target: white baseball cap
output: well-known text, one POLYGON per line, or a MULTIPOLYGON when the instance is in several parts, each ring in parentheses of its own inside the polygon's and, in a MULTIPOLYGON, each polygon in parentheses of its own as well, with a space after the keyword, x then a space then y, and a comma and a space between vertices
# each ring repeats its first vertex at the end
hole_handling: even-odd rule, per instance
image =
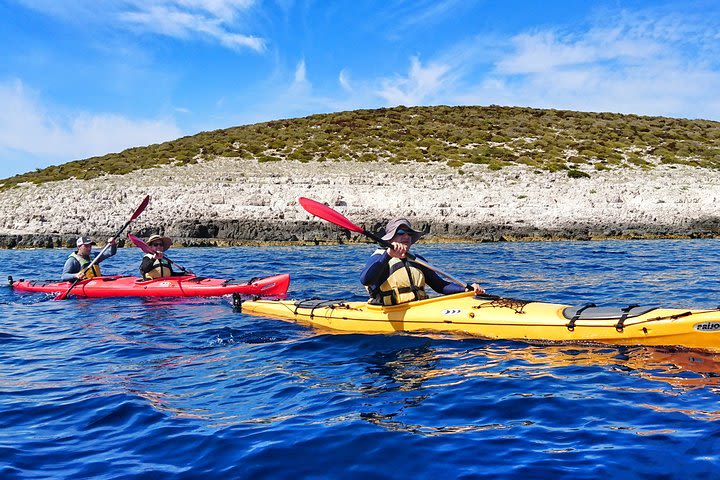
POLYGON ((96 245, 96 242, 92 241, 90 237, 84 236, 82 236, 78 238, 76 242, 76 246, 79 247, 83 245, 96 245))

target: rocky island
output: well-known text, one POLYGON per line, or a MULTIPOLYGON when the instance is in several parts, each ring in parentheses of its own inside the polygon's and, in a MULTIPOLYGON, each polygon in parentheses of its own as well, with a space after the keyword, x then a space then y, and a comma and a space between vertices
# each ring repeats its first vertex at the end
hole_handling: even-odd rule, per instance
MULTIPOLYGON (((631 238, 713 237, 720 235, 720 218, 717 205, 720 194, 720 171, 716 168, 718 124, 702 122, 712 141, 703 153, 707 165, 681 158, 667 149, 671 142, 663 140, 663 150, 634 142, 623 147, 615 140, 605 157, 597 152, 603 145, 594 144, 592 153, 582 146, 568 145, 548 156, 553 147, 537 148, 540 136, 521 131, 513 138, 497 130, 488 138, 485 130, 447 133, 447 124, 411 134, 417 141, 412 150, 406 140, 394 151, 392 134, 386 143, 358 142, 356 137, 345 141, 337 153, 332 144, 319 142, 317 132, 280 138, 292 125, 287 121, 247 127, 256 137, 238 135, 222 141, 223 152, 205 139, 191 161, 179 161, 178 145, 150 146, 152 162, 144 163, 145 150, 119 154, 124 170, 113 174, 119 162, 114 156, 105 170, 96 170, 107 158, 83 160, 51 169, 58 178, 18 178, 0 190, 0 247, 68 247, 80 233, 101 239, 113 234, 127 219, 145 195, 151 195, 151 204, 130 229, 138 235, 163 232, 181 245, 306 244, 365 241, 306 213, 296 201, 302 196, 324 202, 368 230, 378 230, 390 217, 407 216, 417 227, 431 230, 426 241, 478 241, 631 238), (444 129, 444 144, 426 133, 444 129), (316 151, 309 148, 306 138, 313 138, 316 151), (643 155, 633 157, 630 153, 641 150, 643 155), (410 158, 418 153, 428 158, 410 158), (289 140, 305 142, 301 147, 289 140), (356 146, 349 154, 346 145, 356 146)), ((384 118, 407 126, 426 109, 399 109, 363 112, 370 130, 384 118)), ((332 126, 346 125, 347 117, 306 118, 307 128, 333 132, 332 126)), ((523 109, 557 127, 566 116, 558 112, 523 109)), ((492 111, 478 107, 477 115, 486 122, 492 111)), ((496 107, 503 115, 513 111, 496 107)))

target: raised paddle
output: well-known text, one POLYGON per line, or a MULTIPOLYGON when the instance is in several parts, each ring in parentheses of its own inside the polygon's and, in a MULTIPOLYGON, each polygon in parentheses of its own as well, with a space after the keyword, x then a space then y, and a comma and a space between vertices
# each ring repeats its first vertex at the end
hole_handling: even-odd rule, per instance
MULTIPOLYGON (((115 234, 112 238, 116 240, 120 235, 130 224, 134 220, 143 212, 149 203, 150 199, 150 195, 147 195, 129 219, 115 234)), ((88 266, 80 272, 84 274, 86 272, 95 265, 104 252, 110 247, 111 243, 109 241, 97 256, 96 256, 88 266)), ((75 279, 67 291, 55 297, 55 300, 65 300, 71 291, 83 277, 82 274, 80 277, 75 279)))
MULTIPOLYGON (((323 219, 340 227, 363 235, 371 239, 382 246, 388 248, 392 248, 392 244, 385 240, 359 226, 354 224, 343 215, 324 204, 307 198, 301 197, 298 202, 305 210, 313 215, 323 219)), ((444 276, 453 282, 463 287, 467 288, 468 284, 459 280, 437 268, 418 258, 411 253, 407 253, 406 258, 413 262, 426 267, 444 276)))
MULTIPOLYGON (((150 254, 154 254, 156 253, 154 249, 141 239, 130 233, 129 232, 128 238, 139 248, 145 253, 150 254)), ((182 266, 172 260, 163 252, 163 256, 164 258, 184 272, 190 274, 193 272, 190 272, 182 266)))

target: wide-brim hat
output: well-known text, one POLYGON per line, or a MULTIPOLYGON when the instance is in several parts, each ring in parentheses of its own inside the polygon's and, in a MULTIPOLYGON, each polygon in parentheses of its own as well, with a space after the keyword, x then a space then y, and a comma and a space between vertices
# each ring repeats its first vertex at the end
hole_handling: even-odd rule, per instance
POLYGON ((149 245, 150 245, 154 242, 160 240, 163 242, 164 250, 168 250, 172 244, 173 243, 171 239, 169 237, 165 237, 157 234, 155 234, 148 238, 147 243, 149 245))
POLYGON ((397 230, 402 226, 408 227, 406 229, 411 236, 413 243, 417 242, 426 232, 417 231, 413 229, 411 223, 405 218, 398 218, 392 220, 388 222, 385 228, 385 234, 381 239, 385 241, 390 241, 395 235, 397 230))

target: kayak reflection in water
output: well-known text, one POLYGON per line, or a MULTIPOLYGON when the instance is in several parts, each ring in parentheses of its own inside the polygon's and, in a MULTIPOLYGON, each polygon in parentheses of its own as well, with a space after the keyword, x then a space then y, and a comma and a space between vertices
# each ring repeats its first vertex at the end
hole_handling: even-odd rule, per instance
POLYGON ((193 273, 183 269, 183 272, 174 272, 172 268, 172 261, 165 256, 164 252, 168 250, 172 244, 171 238, 155 234, 148 239, 147 243, 152 250, 143 257, 140 267, 140 271, 144 279, 148 280, 152 279, 179 276, 192 275, 193 273))
MULTIPOLYGON (((411 246, 423 236, 425 232, 420 232, 413 229, 410 222, 404 218, 398 218, 388 222, 382 240, 390 242, 393 247, 384 249, 377 249, 368 260, 360 277, 361 282, 366 288, 370 296, 370 303, 382 305, 393 305, 429 298, 425 290, 425 285, 429 285, 435 291, 442 294, 451 294, 473 290, 477 295, 485 292, 477 283, 464 287, 444 280, 434 271, 423 265, 418 264, 406 258, 411 246)), ((422 256, 416 255, 418 259, 427 262, 422 256)))
POLYGON ((115 238, 110 238, 107 242, 111 245, 111 249, 106 249, 100 254, 95 263, 91 268, 84 272, 83 271, 87 266, 91 264, 94 258, 91 254, 92 246, 97 244, 89 237, 85 236, 80 236, 76 242, 76 251, 71 254, 65 262, 61 278, 62 281, 73 281, 77 279, 87 279, 102 275, 99 263, 116 254, 117 250, 117 246, 115 238))

